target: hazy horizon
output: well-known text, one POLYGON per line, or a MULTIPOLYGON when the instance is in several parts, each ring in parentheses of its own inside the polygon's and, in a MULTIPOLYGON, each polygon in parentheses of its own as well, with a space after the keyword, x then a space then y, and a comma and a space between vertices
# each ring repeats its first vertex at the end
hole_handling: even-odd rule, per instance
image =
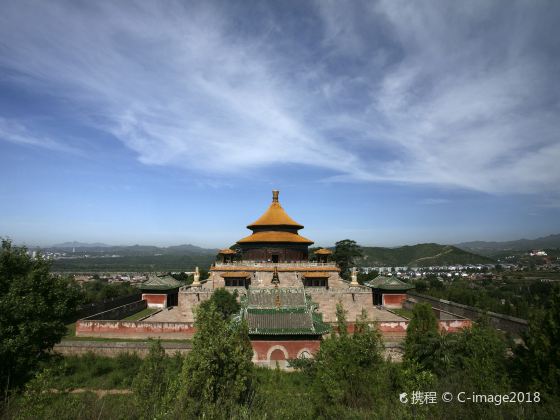
POLYGON ((67 241, 168 245, 189 243, 213 249, 228 246, 249 233, 245 227, 267 210, 272 189, 280 189, 280 201, 291 217, 307 227, 301 233, 323 247, 347 237, 367 246, 393 246, 430 242, 450 244, 476 240, 499 241, 541 237, 560 231, 560 87, 558 71, 560 64, 560 3, 481 1, 452 4, 445 2, 358 1, 349 3, 322 1, 298 2, 146 2, 0 1, 0 230, 0 237, 10 237, 17 243, 46 246, 67 241))
MULTIPOLYGON (((12 240, 14 238, 9 238, 16 246, 25 246, 29 248, 46 248, 59 246, 61 245, 75 243, 90 246, 124 247, 139 246, 154 246, 163 248, 177 246, 193 246, 205 249, 219 249, 224 247, 216 246, 202 246, 198 244, 189 242, 177 243, 121 243, 93 242, 88 242, 76 240, 71 240, 59 242, 54 242, 42 244, 30 243, 24 243, 12 240)), ((394 244, 381 244, 357 243, 361 246, 370 247, 383 247, 392 248, 429 243, 439 243, 436 241, 423 241, 421 242, 394 244)), ((505 242, 521 240, 530 240, 539 239, 550 236, 555 236, 560 234, 551 233, 551 234, 539 237, 513 238, 502 240, 480 239, 475 241, 490 242, 505 242)), ((440 242, 441 245, 455 245, 474 241, 458 241, 457 242, 443 243, 440 242)), ((325 247, 334 247, 334 242, 330 244, 326 243, 310 245, 314 247, 320 246, 325 247)), ((348 239, 353 238, 340 238, 337 240, 348 239)), ((225 246, 232 246, 235 241, 230 244, 225 246)))

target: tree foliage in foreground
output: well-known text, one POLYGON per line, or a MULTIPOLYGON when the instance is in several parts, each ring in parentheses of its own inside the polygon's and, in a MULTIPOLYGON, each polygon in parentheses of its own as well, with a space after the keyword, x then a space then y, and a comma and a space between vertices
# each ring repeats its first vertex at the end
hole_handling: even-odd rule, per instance
POLYGON ((417 303, 413 309, 413 314, 407 329, 407 335, 404 343, 405 351, 405 360, 413 361, 431 369, 431 359, 433 356, 435 342, 440 339, 438 331, 438 321, 432 310, 431 306, 426 303, 417 303))
POLYGON ((528 330, 524 335, 524 343, 515 348, 515 353, 519 362, 513 367, 517 381, 527 389, 541 390, 553 395, 560 395, 560 287, 556 286, 551 292, 548 307, 544 310, 536 311, 530 320, 528 330))
POLYGON ((470 328, 466 328, 456 333, 439 332, 437 320, 429 304, 416 304, 408 327, 405 342, 405 362, 419 364, 422 368, 440 376, 448 378, 459 372, 469 369, 475 374, 470 375, 472 387, 479 389, 504 385, 507 367, 507 344, 503 336, 488 324, 487 320, 483 319, 470 328))
POLYGON ((346 322, 346 312, 340 304, 337 307, 337 332, 324 340, 314 360, 301 364, 295 363, 296 366, 305 366, 305 370, 312 378, 313 387, 311 388, 315 402, 316 414, 320 416, 335 416, 337 412, 345 407, 354 408, 363 408, 372 407, 376 398, 376 391, 380 378, 379 371, 383 366, 382 351, 382 343, 380 333, 366 322, 366 314, 362 314, 360 318, 356 321, 354 334, 349 334, 346 322))
POLYGON ((253 386, 254 368, 252 361, 253 351, 249 340, 247 327, 245 323, 231 322, 225 318, 212 302, 206 305, 200 305, 196 312, 196 324, 197 331, 194 337, 192 349, 185 358, 182 371, 175 386, 176 400, 171 402, 170 412, 189 418, 201 417, 212 418, 230 418, 236 413, 243 412, 247 405, 253 393, 253 386))
POLYGON ((209 300, 203 302, 200 306, 205 307, 210 305, 214 305, 216 309, 222 316, 224 320, 228 320, 234 315, 239 313, 240 309, 240 305, 238 301, 237 302, 238 293, 236 289, 232 294, 224 288, 218 288, 213 292, 209 300))
POLYGON ((164 349, 159 341, 155 341, 151 346, 148 355, 141 365, 138 373, 134 379, 132 386, 134 393, 136 403, 139 408, 143 418, 152 419, 156 417, 162 410, 162 406, 166 392, 169 387, 172 373, 167 371, 165 361, 166 357, 164 349))
POLYGON ((0 380, 2 388, 21 385, 32 376, 39 362, 46 357, 48 352, 66 333, 65 322, 75 311, 80 295, 78 288, 68 279, 50 275, 50 263, 40 258, 34 259, 29 257, 25 248, 13 247, 9 241, 3 239, 0 254, 0 380))

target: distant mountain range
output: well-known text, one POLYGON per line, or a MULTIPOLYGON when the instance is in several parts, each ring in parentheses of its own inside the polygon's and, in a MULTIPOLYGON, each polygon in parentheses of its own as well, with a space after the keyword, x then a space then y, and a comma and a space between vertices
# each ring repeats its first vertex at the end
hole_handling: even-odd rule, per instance
POLYGON ((507 251, 520 252, 526 252, 533 249, 556 249, 560 248, 560 234, 553 234, 547 236, 534 239, 522 239, 511 241, 497 242, 475 241, 456 244, 455 246, 464 250, 485 255, 497 255, 507 253, 507 251))
MULTIPOLYGON (((434 243, 427 243, 393 248, 377 247, 363 247, 364 257, 357 262, 363 266, 435 266, 465 264, 478 264, 495 263, 497 258, 513 254, 521 255, 531 249, 560 249, 560 233, 540 238, 500 242, 473 241, 452 245, 442 245, 434 243)), ((185 258, 195 258, 195 262, 201 257, 201 263, 217 254, 218 249, 204 248, 190 244, 164 247, 145 245, 121 246, 114 246, 101 243, 84 243, 75 241, 57 244, 45 250, 70 252, 75 251, 76 254, 87 254, 91 257, 110 255, 118 255, 122 257, 156 257, 175 256, 185 258)))
POLYGON ((362 247, 364 257, 358 261, 361 266, 415 266, 419 267, 428 266, 439 266, 464 264, 491 264, 496 262, 493 259, 466 251, 450 245, 442 245, 434 243, 427 243, 409 246, 405 246, 394 248, 370 247, 362 247))

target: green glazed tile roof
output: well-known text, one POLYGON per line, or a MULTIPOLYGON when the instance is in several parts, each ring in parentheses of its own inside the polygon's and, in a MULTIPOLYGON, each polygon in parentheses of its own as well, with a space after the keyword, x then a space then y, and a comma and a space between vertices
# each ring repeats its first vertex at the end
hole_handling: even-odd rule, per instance
POLYGON ((177 288, 183 284, 170 276, 161 276, 163 277, 155 276, 150 276, 148 280, 140 285, 139 288, 142 290, 167 290, 177 288))
POLYGON ((378 276, 374 279, 364 284, 371 288, 376 289, 392 291, 398 290, 399 291, 406 291, 415 287, 402 281, 395 277, 378 276))
POLYGON ((322 321, 322 315, 315 312, 317 306, 307 299, 303 288, 287 288, 253 289, 249 288, 247 298, 243 300, 242 316, 246 319, 249 329, 249 333, 253 335, 321 335, 330 331, 330 327, 322 321), (277 306, 278 302, 276 296, 280 296, 280 306, 277 306))

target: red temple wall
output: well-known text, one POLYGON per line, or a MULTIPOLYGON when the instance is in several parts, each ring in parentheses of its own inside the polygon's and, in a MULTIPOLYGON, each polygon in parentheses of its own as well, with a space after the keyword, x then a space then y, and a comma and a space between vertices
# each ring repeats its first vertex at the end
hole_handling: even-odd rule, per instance
POLYGON ((303 351, 307 351, 310 355, 314 355, 319 349, 321 341, 319 340, 252 340, 251 343, 254 354, 253 361, 258 362, 267 362, 271 360, 280 360, 295 359, 299 357, 303 351))
POLYGON ((195 331, 194 323, 174 322, 154 322, 132 321, 94 320, 78 320, 76 323, 76 336, 93 337, 122 338, 132 338, 136 339, 155 338, 184 339, 192 338, 195 331))
POLYGON ((167 294, 166 294, 165 294, 144 293, 143 295, 142 293, 142 300, 146 300, 149 308, 163 308, 167 307, 167 294))
POLYGON ((405 294, 383 294, 383 305, 389 308, 402 308, 402 306, 403 302, 407 299, 407 295, 405 294))

